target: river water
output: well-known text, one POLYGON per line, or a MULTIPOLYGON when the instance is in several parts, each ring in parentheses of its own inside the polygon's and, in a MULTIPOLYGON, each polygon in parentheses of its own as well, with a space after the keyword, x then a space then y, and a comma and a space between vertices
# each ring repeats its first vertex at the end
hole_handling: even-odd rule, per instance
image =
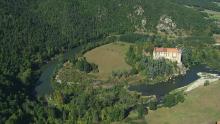
POLYGON ((142 93, 142 95, 148 96, 151 95, 156 95, 158 97, 162 97, 168 93, 173 90, 187 85, 191 83, 200 78, 197 74, 199 72, 205 72, 209 73, 216 74, 220 75, 220 72, 212 69, 206 66, 202 65, 198 66, 196 66, 191 68, 191 69, 186 72, 186 75, 182 76, 179 76, 166 82, 162 82, 154 85, 147 85, 146 82, 141 83, 136 85, 131 85, 128 89, 131 91, 136 91, 142 93))
MULTIPOLYGON (((51 83, 51 79, 58 66, 60 62, 59 63, 59 59, 54 59, 56 60, 53 60, 49 62, 45 65, 41 67, 41 72, 42 72, 40 77, 37 83, 38 84, 35 89, 37 96, 43 96, 49 94, 53 91, 51 83)), ((74 57, 81 49, 81 47, 76 47, 71 50, 70 50, 67 52, 61 55, 64 60, 66 60, 74 57)))
MULTIPOLYGON (((158 97, 164 96, 166 94, 175 89, 185 86, 194 81, 198 79, 200 77, 196 74, 199 72, 205 72, 209 73, 218 74, 220 75, 220 72, 213 70, 205 66, 195 66, 197 67, 192 67, 191 69, 187 71, 186 75, 182 76, 179 76, 173 79, 166 82, 162 82, 154 85, 147 85, 146 82, 140 83, 139 84, 130 86, 128 89, 132 91, 137 91, 142 93, 142 95, 155 95, 158 97)), ((51 79, 59 64, 59 59, 56 59, 51 61, 45 65, 41 67, 41 75, 38 81, 39 86, 36 86, 35 90, 37 94, 37 96, 43 96, 49 94, 53 91, 51 84, 51 79)), ((80 51, 82 47, 77 47, 63 54, 62 54, 64 61, 73 57, 80 51)))

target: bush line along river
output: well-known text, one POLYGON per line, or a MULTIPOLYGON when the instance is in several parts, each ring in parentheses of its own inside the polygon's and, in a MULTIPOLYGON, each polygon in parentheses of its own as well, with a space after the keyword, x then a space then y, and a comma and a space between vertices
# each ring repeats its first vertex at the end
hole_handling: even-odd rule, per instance
MULTIPOLYGON (((142 93, 142 95, 147 95, 145 96, 151 95, 155 95, 159 97, 161 97, 173 90, 178 88, 183 87, 195 81, 200 78, 196 73, 203 72, 215 74, 216 74, 220 75, 220 72, 212 69, 203 65, 199 65, 201 66, 196 66, 187 71, 186 75, 182 76, 179 76, 170 80, 166 82, 162 82, 154 85, 147 85, 145 82, 134 85, 131 85, 128 89, 132 91, 136 91, 142 93)), ((59 59, 56 59, 49 62, 45 65, 41 67, 41 71, 42 71, 41 75, 38 81, 38 85, 36 88, 36 92, 38 96, 43 96, 49 94, 53 91, 51 84, 51 79, 54 74, 54 73, 59 65, 60 64, 59 59)), ((79 52, 82 50, 82 46, 80 46, 72 49, 63 54, 63 59, 65 60, 69 59, 73 57, 79 52)))

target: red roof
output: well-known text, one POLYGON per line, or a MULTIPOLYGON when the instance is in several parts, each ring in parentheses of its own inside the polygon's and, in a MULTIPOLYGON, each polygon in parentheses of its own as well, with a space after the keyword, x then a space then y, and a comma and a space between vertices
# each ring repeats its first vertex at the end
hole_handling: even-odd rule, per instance
POLYGON ((154 51, 157 52, 179 52, 179 49, 177 48, 154 48, 154 51))

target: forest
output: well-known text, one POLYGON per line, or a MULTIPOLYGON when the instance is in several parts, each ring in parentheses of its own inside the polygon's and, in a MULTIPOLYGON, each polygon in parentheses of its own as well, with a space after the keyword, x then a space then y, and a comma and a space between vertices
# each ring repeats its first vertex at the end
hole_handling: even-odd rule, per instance
MULTIPOLYGON (((141 19, 147 19, 147 23, 144 32, 149 33, 157 33, 156 26, 161 16, 166 15, 170 16, 176 23, 178 29, 182 29, 188 35, 193 35, 195 39, 192 39, 193 43, 202 42, 199 38, 200 36, 207 37, 211 36, 214 25, 211 20, 203 18, 207 16, 195 10, 181 5, 174 1, 154 0, 116 0, 94 0, 19 0, 1 0, 0 3, 0 91, 0 123, 12 124, 19 123, 81 123, 89 123, 92 121, 116 121, 124 119, 131 106, 137 103, 136 96, 129 96, 120 86, 107 90, 100 89, 96 91, 87 86, 82 82, 83 86, 68 92, 68 88, 61 86, 65 92, 55 92, 53 97, 56 97, 58 106, 52 106, 48 104, 44 98, 39 98, 35 96, 34 89, 40 74, 40 67, 49 61, 56 55, 78 46, 95 42, 102 42, 105 37, 115 35, 131 33, 136 31, 136 26, 141 24, 141 19), (141 15, 136 15, 135 10, 141 6, 145 12, 141 15), (99 95, 101 100, 92 99, 99 95), (112 99, 106 100, 106 96, 112 99), (63 95, 67 97, 64 101, 63 95), (68 103, 67 106, 61 104, 68 103)), ((211 56, 204 51, 202 54, 208 62, 208 64, 215 66, 218 61, 209 58, 219 55, 218 49, 210 49, 209 52, 214 54, 211 56)), ((192 44, 180 38, 178 42, 186 44, 192 44)))

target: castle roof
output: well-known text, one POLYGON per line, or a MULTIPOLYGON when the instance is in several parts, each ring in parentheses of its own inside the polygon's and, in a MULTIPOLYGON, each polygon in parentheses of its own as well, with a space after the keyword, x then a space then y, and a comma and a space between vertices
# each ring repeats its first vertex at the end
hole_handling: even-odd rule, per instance
POLYGON ((177 48, 154 48, 154 52, 179 52, 181 51, 177 48))

